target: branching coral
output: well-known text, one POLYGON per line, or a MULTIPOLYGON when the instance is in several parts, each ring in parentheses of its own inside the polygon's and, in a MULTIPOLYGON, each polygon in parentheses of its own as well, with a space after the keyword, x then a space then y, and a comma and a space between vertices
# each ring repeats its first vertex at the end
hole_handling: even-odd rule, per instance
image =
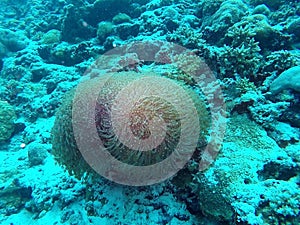
POLYGON ((245 78, 241 78, 243 79, 238 79, 236 82, 236 88, 238 89, 241 94, 243 94, 249 91, 255 91, 256 89, 256 87, 253 82, 250 82, 249 79, 245 78))
POLYGON ((252 78, 256 75, 260 68, 259 63, 262 57, 259 53, 260 52, 260 48, 253 38, 248 41, 243 43, 237 47, 234 48, 229 46, 225 46, 220 48, 221 52, 218 57, 219 57, 220 70, 220 74, 224 77, 232 77, 236 74, 238 74, 242 77, 252 78))
POLYGON ((268 73, 276 71, 277 74, 279 74, 288 69, 294 66, 296 66, 297 62, 297 60, 296 55, 292 54, 290 51, 284 50, 280 50, 278 51, 274 51, 267 55, 265 61, 266 61, 265 64, 262 69, 263 73, 269 74, 268 73))

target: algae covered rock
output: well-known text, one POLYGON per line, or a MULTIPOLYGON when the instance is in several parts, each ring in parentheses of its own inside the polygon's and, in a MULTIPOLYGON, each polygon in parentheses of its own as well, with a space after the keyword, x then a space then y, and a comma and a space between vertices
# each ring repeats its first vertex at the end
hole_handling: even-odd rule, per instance
POLYGON ((16 52, 21 50, 25 48, 27 46, 28 42, 28 40, 24 32, 20 31, 15 32, 9 29, 0 28, 0 43, 2 43, 7 49, 8 50, 12 52, 16 52))
POLYGON ((14 109, 8 102, 4 101, 0 101, 0 142, 8 140, 11 136, 14 131, 15 124, 14 123, 15 118, 16 120, 16 115, 14 109))
POLYGON ((297 38, 298 40, 300 37, 300 18, 296 18, 298 19, 293 20, 288 26, 287 28, 289 33, 294 34, 297 38))
POLYGON ((278 9, 284 2, 284 0, 250 0, 250 3, 254 5, 257 5, 264 4, 269 7, 273 9, 278 9))
POLYGON ((28 157, 30 165, 33 166, 39 165, 44 163, 45 158, 46 160, 47 154, 47 150, 45 146, 45 145, 37 143, 30 143, 28 146, 28 157))
POLYGON ((2 215, 9 216, 14 214, 18 214, 24 208, 26 204, 31 198, 31 194, 32 192, 31 187, 23 187, 16 182, 14 182, 7 187, 5 188, 1 188, 0 193, 0 204, 1 206, 0 211, 2 215))

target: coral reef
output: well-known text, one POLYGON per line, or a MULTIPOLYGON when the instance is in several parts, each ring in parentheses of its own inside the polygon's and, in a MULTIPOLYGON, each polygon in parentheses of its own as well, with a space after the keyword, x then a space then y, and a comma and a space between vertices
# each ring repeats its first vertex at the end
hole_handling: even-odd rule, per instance
MULTIPOLYGON (((75 224, 133 224, 190 224, 256 224, 299 224, 300 106, 299 68, 300 64, 300 1, 268 0, 60 0, 2 0, 0 4, 0 160, 0 224, 7 224, 75 224), (88 78, 86 91, 90 91, 95 81, 105 74, 117 73, 108 84, 118 91, 118 80, 134 80, 154 71, 161 78, 180 84, 191 97, 199 112, 199 121, 204 127, 193 155, 184 167, 173 177, 158 185, 143 187, 131 187, 115 184, 95 174, 87 163, 76 145, 72 125, 72 104, 75 88, 88 78), (222 86, 228 118, 228 126, 221 150, 215 162, 207 170, 199 172, 199 162, 206 157, 202 153, 211 139, 207 134, 221 133, 205 122, 213 110, 221 114, 223 109, 215 107, 214 102, 221 102, 215 84, 209 82, 205 71, 197 71, 197 66, 207 63, 210 72, 222 86), (168 45, 157 44, 140 46, 138 55, 132 51, 132 43, 141 41, 148 44, 151 40, 178 43, 204 60, 196 64, 194 58, 181 54, 174 57, 174 50, 168 45), (126 53, 120 56, 116 49, 121 46, 127 46, 126 53), (102 60, 102 68, 90 69, 92 65, 102 60), (200 78, 206 86, 201 86, 195 78, 200 78), (115 54, 105 55, 110 49, 115 54), (209 103, 208 97, 214 100, 209 103)), ((163 116, 170 122, 167 147, 174 147, 179 128, 177 114, 172 106, 157 98, 152 102, 147 98, 134 109, 130 126, 139 140, 146 139, 152 131, 149 120, 144 125, 139 121, 145 117, 154 118, 154 105, 172 112, 163 116)), ((119 147, 112 147, 111 153, 128 163, 134 162, 138 165, 146 165, 162 159, 172 151, 167 151, 163 154, 137 155, 125 148, 121 155, 119 147)), ((99 136, 106 142, 106 146, 115 146, 119 143, 104 131, 111 131, 107 107, 99 107, 97 118, 99 136)), ((107 84, 100 95, 104 103, 110 102, 114 93, 107 84), (104 92, 113 93, 108 98, 104 92)), ((172 92, 179 102, 185 102, 177 90, 172 92)), ((159 128, 164 123, 157 123, 155 127, 159 128)))
POLYGON ((213 167, 209 168, 204 174, 200 172, 194 176, 194 181, 191 185, 194 191, 199 197, 199 203, 201 208, 205 213, 222 220, 230 220, 235 217, 236 222, 245 222, 248 224, 262 224, 267 223, 272 224, 284 222, 283 215, 289 219, 283 224, 297 223, 300 221, 298 216, 300 200, 299 197, 299 189, 296 184, 288 185, 289 180, 297 179, 300 164, 296 164, 284 150, 279 148, 275 141, 264 134, 264 130, 244 116, 235 116, 230 119, 227 130, 222 150, 213 167), (239 136, 235 136, 235 132, 239 132, 239 136))

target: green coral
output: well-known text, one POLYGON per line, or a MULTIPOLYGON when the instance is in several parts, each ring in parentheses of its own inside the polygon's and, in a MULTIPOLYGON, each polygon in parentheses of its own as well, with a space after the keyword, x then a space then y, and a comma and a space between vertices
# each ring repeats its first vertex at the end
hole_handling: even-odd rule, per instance
POLYGON ((256 76, 260 68, 260 61, 263 59, 259 52, 261 51, 258 43, 252 38, 235 47, 226 45, 220 48, 220 51, 218 56, 218 60, 221 66, 220 69, 220 74, 224 77, 231 77, 238 73, 242 77, 252 78, 256 76))
POLYGON ((45 44, 50 44, 59 43, 61 39, 61 32, 59 30, 53 29, 51 30, 50 30, 46 33, 43 35, 42 39, 42 43, 45 44))
POLYGON ((256 87, 254 83, 249 81, 249 79, 247 78, 241 78, 236 81, 236 87, 239 91, 242 95, 243 94, 249 91, 256 91, 256 87))
POLYGON ((8 102, 4 101, 0 101, 0 142, 8 140, 11 136, 14 131, 15 124, 14 123, 15 118, 16 120, 16 115, 14 109, 8 102))
POLYGON ((129 22, 131 22, 131 17, 124 13, 121 13, 117 14, 117 15, 113 17, 112 22, 115 24, 119 24, 129 22))
POLYGON ((278 51, 274 51, 270 53, 270 54, 266 56, 265 63, 263 67, 263 72, 267 74, 275 71, 277 75, 292 67, 297 65, 297 58, 296 54, 286 50, 280 50, 278 51))
POLYGON ((113 30, 113 23, 104 21, 98 24, 97 35, 98 40, 102 42, 105 41, 105 40, 108 36, 112 34, 113 30))

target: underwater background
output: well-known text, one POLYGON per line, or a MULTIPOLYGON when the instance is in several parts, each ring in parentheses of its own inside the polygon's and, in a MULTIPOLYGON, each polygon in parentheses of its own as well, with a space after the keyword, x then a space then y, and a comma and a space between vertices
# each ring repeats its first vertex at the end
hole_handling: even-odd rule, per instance
POLYGON ((289 225, 300 224, 300 0, 292 0, 7 0, 0 0, 0 219, 0 225, 47 224, 98 225, 155 224, 251 225, 282 224, 289 225), (107 171, 100 166, 111 162, 96 153, 90 157, 78 147, 77 143, 90 138, 88 111, 90 94, 97 89, 101 85, 92 119, 105 150, 125 165, 124 171, 107 171), (150 153, 134 151, 134 138, 138 138, 141 148, 151 148, 150 153), (128 130, 121 116, 128 111, 130 115, 128 130), (165 136, 160 134, 146 145, 142 144, 155 133, 164 132, 165 136), (154 172, 145 170, 150 165, 162 165, 154 172), (151 100, 145 94, 147 90, 154 91, 156 97, 151 100), (112 124, 114 118, 119 123, 120 135, 112 124), (186 158, 177 158, 167 159, 178 153, 186 158), (163 139, 161 144, 151 147, 159 138, 163 139), (187 148, 191 148, 188 157, 184 156, 187 148), (136 174, 130 168, 141 168, 136 174))

